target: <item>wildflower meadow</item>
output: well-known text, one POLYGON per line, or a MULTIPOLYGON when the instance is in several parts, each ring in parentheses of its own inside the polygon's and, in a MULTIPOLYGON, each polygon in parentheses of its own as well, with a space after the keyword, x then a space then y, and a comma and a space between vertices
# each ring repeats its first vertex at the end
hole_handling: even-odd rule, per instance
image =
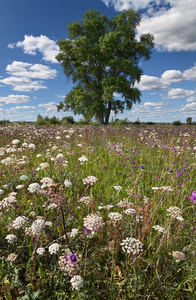
POLYGON ((196 299, 196 161, 196 126, 148 125, 132 126, 61 126, 63 125, 37 127, 31 124, 8 124, 0 127, 0 282, 1 288, 0 299, 44 299, 108 299, 122 300, 127 299, 196 299))

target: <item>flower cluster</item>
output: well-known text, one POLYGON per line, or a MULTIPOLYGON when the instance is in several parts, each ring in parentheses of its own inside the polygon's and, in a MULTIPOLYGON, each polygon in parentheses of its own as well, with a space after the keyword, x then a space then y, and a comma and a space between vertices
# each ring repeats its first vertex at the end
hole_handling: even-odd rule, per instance
POLYGON ((14 196, 10 196, 5 198, 1 201, 0 202, 0 209, 4 209, 5 211, 9 211, 9 210, 13 205, 13 204, 17 202, 16 198, 14 196))
POLYGON ((92 185, 97 182, 98 179, 94 176, 88 176, 87 178, 83 179, 82 180, 84 185, 92 185))
POLYGON ((88 159, 85 155, 81 155, 83 156, 78 159, 81 163, 82 164, 87 161, 88 161, 88 159))
POLYGON ((86 227, 88 231, 89 230, 91 234, 93 234, 97 231, 102 230, 104 223, 102 217, 101 217, 96 214, 93 215, 88 215, 83 219, 84 221, 84 227, 86 227))
POLYGON ((72 186, 72 183, 68 180, 66 179, 64 182, 65 187, 67 188, 72 186))
POLYGON ((67 273, 68 273, 69 276, 73 276, 77 274, 79 274, 78 273, 80 269, 80 257, 78 256, 74 253, 72 253, 68 250, 67 250, 64 256, 60 256, 59 259, 59 268, 62 272, 67 273))
POLYGON ((181 261, 186 260, 186 257, 184 253, 177 251, 172 251, 172 255, 176 260, 176 262, 180 262, 181 261))
POLYGON ((72 285, 73 289, 77 290, 81 288, 84 284, 84 279, 79 275, 75 275, 70 281, 72 285))
POLYGON ((54 243, 50 245, 48 251, 49 249, 50 254, 57 254, 59 250, 60 247, 58 243, 54 243))
POLYGON ((18 217, 14 220, 12 224, 12 228, 17 229, 23 228, 24 227, 28 224, 28 220, 27 218, 23 216, 20 216, 18 217))
POLYGON ((24 181, 28 180, 28 176, 24 175, 22 175, 18 178, 22 181, 24 181))
POLYGON ((94 200, 90 197, 88 196, 84 196, 77 202, 82 202, 86 204, 87 205, 94 200))
POLYGON ((196 191, 192 191, 192 194, 190 198, 191 202, 196 203, 196 191))
POLYGON ((119 207, 124 208, 128 208, 133 207, 133 203, 128 201, 128 199, 124 199, 120 201, 117 205, 119 207))
POLYGON ((13 234, 10 234, 5 237, 5 238, 8 242, 8 243, 12 244, 17 241, 17 236, 13 234))
POLYGON ((32 193, 39 192, 40 188, 41 188, 39 184, 37 183, 32 183, 32 185, 31 183, 27 189, 32 193))
POLYGON ((123 216, 119 213, 115 212, 110 212, 108 215, 109 218, 116 221, 121 220, 123 216))
POLYGON ((167 210, 168 213, 167 216, 171 216, 171 217, 180 221, 183 221, 184 220, 182 216, 179 214, 181 214, 181 210, 177 207, 173 206, 174 207, 171 207, 168 209, 167 210))
POLYGON ((36 251, 38 255, 43 255, 45 251, 45 249, 41 247, 36 250, 36 251))
POLYGON ((114 189, 119 192, 121 192, 119 191, 123 188, 120 186, 114 186, 114 189))
POLYGON ((41 188, 44 189, 42 188, 48 187, 48 186, 52 180, 52 179, 48 177, 45 177, 41 180, 40 181, 42 184, 41 188))
POLYGON ((155 225, 151 227, 153 228, 153 229, 157 231, 161 234, 162 233, 166 233, 166 232, 165 228, 162 227, 158 225, 155 225))
POLYGON ((33 236, 37 235, 42 233, 45 227, 45 221, 41 219, 36 219, 38 220, 35 220, 32 224, 30 228, 31 231, 33 236))
POLYGON ((136 213, 135 209, 130 208, 128 209, 127 209, 123 212, 128 215, 132 215, 136 213))
POLYGON ((143 244, 137 239, 129 237, 127 237, 127 238, 123 240, 121 244, 120 244, 122 247, 123 252, 128 253, 133 253, 133 255, 138 254, 143 250, 143 244))

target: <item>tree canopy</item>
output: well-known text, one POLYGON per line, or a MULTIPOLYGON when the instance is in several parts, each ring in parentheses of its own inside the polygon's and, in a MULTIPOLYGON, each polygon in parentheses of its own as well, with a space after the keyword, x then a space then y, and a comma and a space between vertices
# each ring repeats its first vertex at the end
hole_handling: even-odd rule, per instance
POLYGON ((151 50, 154 46, 152 34, 145 34, 140 36, 138 41, 136 37, 136 28, 139 24, 141 20, 140 14, 132 9, 123 11, 116 16, 110 19, 106 15, 102 15, 99 11, 94 9, 84 13, 81 22, 75 21, 68 25, 69 39, 58 40, 60 51, 56 58, 61 64, 64 70, 66 77, 72 80, 75 85, 71 91, 67 94, 64 101, 57 106, 58 110, 73 110, 74 114, 81 114, 86 118, 90 118, 95 117, 102 124, 108 124, 111 111, 116 114, 126 109, 130 110, 134 103, 140 102, 141 92, 134 86, 136 82, 139 82, 143 72, 139 65, 140 59, 150 60, 151 50))

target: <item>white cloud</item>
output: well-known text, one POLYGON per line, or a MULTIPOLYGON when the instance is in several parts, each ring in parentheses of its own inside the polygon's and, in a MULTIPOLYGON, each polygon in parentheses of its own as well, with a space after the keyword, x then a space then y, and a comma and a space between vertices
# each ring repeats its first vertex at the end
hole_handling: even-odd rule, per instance
POLYGON ((140 27, 138 27, 138 35, 146 33, 152 33, 155 37, 155 42, 157 50, 178 51, 196 51, 196 37, 195 33, 196 21, 195 15, 196 11, 196 0, 169 0, 168 3, 170 3, 172 7, 167 10, 162 10, 156 13, 152 17, 146 16, 141 21, 140 27))
POLYGON ((152 76, 142 75, 139 84, 136 84, 135 87, 139 88, 141 90, 168 90, 170 86, 167 82, 157 77, 152 76))
POLYGON ((178 99, 182 98, 189 97, 196 95, 196 91, 190 90, 185 90, 181 88, 177 88, 175 89, 171 89, 168 93, 168 98, 174 99, 178 99))
POLYGON ((41 79, 52 79, 56 77, 57 73, 56 69, 50 69, 48 66, 40 64, 34 64, 26 63, 19 61, 14 61, 13 63, 8 65, 6 69, 6 70, 9 74, 13 76, 24 77, 34 78, 41 79))
POLYGON ((36 107, 34 106, 17 106, 11 109, 17 110, 20 109, 18 110, 22 109, 23 110, 36 109, 36 107))
POLYGON ((169 83, 176 83, 184 81, 184 78, 182 73, 178 70, 168 70, 164 72, 161 77, 162 79, 163 80, 169 83))
MULTIPOLYGON (((129 1, 131 0, 102 0, 106 5, 107 7, 111 6, 115 6, 114 7, 116 11, 121 11, 125 9, 127 9, 126 10, 134 7, 134 8, 138 10, 139 9, 144 8, 152 1, 148 0, 135 0, 129 1)), ((160 0, 155 0, 156 4, 158 4, 162 1, 160 0)))
MULTIPOLYGON (((41 53, 43 56, 43 60, 47 61, 48 62, 55 63, 59 62, 55 59, 55 57, 59 52, 59 48, 55 41, 52 40, 47 37, 48 36, 41 35, 37 37, 25 35, 23 41, 20 41, 15 44, 16 47, 19 47, 23 49, 25 54, 36 55, 37 51, 41 53)), ((8 46, 9 48, 13 48, 13 44, 9 44, 8 46)))
POLYGON ((29 96, 23 95, 9 95, 6 97, 0 97, 0 103, 8 104, 12 104, 25 103, 29 102, 30 100, 29 96))
POLYGON ((154 102, 145 102, 144 105, 144 107, 156 107, 167 106, 168 104, 169 103, 163 102, 156 102, 158 103, 154 102))
POLYGON ((196 97, 192 96, 192 97, 187 98, 187 102, 196 102, 196 97))
POLYGON ((28 92, 31 91, 36 91, 40 89, 45 89, 48 87, 44 86, 43 86, 41 81, 32 81, 31 79, 24 77, 20 77, 10 76, 12 77, 5 78, 1 80, 0 81, 6 85, 11 85, 13 90, 16 91, 28 92))
POLYGON ((196 102, 193 102, 193 103, 185 105, 181 110, 181 111, 186 112, 193 112, 191 111, 196 112, 196 102))
POLYGON ((47 111, 52 111, 57 112, 57 107, 55 107, 59 104, 54 102, 51 102, 47 103, 39 104, 38 107, 43 107, 47 109, 47 111))
POLYGON ((184 78, 187 80, 193 81, 196 80, 196 66, 195 66, 190 69, 185 70, 183 74, 184 78))

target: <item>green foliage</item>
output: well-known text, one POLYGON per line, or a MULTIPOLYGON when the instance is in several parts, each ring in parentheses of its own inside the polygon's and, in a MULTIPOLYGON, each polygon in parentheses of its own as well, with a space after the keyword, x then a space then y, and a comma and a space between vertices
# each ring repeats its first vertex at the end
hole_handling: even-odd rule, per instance
POLYGON ((68 117, 63 117, 61 121, 61 124, 74 124, 74 120, 73 116, 66 116, 68 117))
POLYGON ((64 70, 65 75, 72 80, 75 86, 66 96, 64 101, 57 106, 58 110, 62 110, 66 111, 72 109, 75 114, 82 114, 85 119, 94 117, 99 120, 100 124, 108 124, 111 110, 116 113, 121 112, 125 109, 131 109, 133 104, 139 102, 141 94, 139 90, 134 87, 135 83, 139 82, 142 74, 142 70, 139 66, 139 61, 143 58, 146 60, 150 59, 151 50, 154 46, 153 41, 153 36, 149 34, 142 35, 139 42, 136 39, 136 28, 139 24, 141 19, 139 13, 131 9, 122 11, 120 14, 110 19, 105 15, 101 15, 99 11, 93 9, 85 13, 81 22, 76 21, 68 25, 69 39, 61 40, 58 43, 60 51, 56 58, 61 64, 64 70), (119 99, 116 99, 115 93, 118 94, 119 99))
POLYGON ((176 125, 182 125, 181 121, 179 120, 175 121, 171 124, 176 125))
POLYGON ((192 123, 192 119, 193 118, 189 117, 186 119, 186 123, 189 125, 193 124, 192 123))

